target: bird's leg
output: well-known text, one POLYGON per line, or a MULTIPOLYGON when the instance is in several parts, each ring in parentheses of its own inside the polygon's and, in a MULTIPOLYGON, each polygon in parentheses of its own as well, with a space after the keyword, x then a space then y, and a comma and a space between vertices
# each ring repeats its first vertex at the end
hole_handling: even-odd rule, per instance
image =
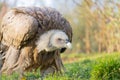
POLYGON ((13 71, 18 71, 19 75, 18 80, 26 80, 24 76, 24 63, 25 65, 24 61, 25 55, 24 57, 21 53, 19 59, 17 62, 13 67, 13 69, 12 67, 13 71))
POLYGON ((51 57, 55 59, 51 62, 51 65, 50 63, 45 66, 41 67, 41 72, 40 72, 42 76, 43 77, 44 77, 49 74, 53 75, 54 73, 61 74, 62 74, 62 71, 65 71, 65 67, 63 65, 60 55, 59 50, 54 52, 54 56, 51 57))
POLYGON ((20 56, 18 60, 18 64, 15 70, 18 70, 20 74, 19 79, 20 79, 24 80, 22 79, 26 80, 25 75, 24 77, 24 72, 26 68, 32 64, 30 60, 28 59, 30 58, 32 53, 31 54, 32 50, 32 47, 28 46, 27 46, 21 49, 21 51, 20 56))
POLYGON ((41 75, 40 79, 41 77, 41 80, 45 80, 43 79, 48 75, 52 75, 56 72, 56 68, 53 66, 49 66, 51 67, 46 68, 48 69, 40 70, 41 75))
POLYGON ((7 52, 6 53, 4 63, 1 70, 2 72, 5 71, 8 73, 10 72, 8 72, 10 68, 12 68, 13 65, 17 62, 19 55, 19 50, 18 50, 15 48, 11 46, 10 46, 7 52))
POLYGON ((41 78, 42 80, 48 75, 53 75, 54 74, 56 70, 55 66, 49 66, 48 68, 42 69, 40 70, 41 78))

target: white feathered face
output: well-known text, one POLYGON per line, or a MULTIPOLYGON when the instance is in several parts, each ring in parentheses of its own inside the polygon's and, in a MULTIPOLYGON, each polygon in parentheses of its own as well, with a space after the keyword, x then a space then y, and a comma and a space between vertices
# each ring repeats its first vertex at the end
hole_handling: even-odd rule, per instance
POLYGON ((61 31, 62 32, 57 32, 52 35, 50 42, 52 46, 59 49, 67 47, 65 48, 72 48, 72 46, 69 40, 67 35, 65 33, 61 31))

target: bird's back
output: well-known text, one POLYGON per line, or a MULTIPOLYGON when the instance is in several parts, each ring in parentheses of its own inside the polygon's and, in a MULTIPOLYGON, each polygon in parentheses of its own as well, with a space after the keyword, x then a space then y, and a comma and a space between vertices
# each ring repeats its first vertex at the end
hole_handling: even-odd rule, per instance
POLYGON ((2 37, 1 42, 5 45, 9 46, 12 45, 16 47, 20 47, 22 45, 27 43, 27 39, 28 40, 32 39, 35 35, 36 31, 37 33, 38 27, 38 23, 35 18, 29 15, 21 13, 17 13, 13 10, 10 10, 3 18, 1 25, 1 33, 2 37))

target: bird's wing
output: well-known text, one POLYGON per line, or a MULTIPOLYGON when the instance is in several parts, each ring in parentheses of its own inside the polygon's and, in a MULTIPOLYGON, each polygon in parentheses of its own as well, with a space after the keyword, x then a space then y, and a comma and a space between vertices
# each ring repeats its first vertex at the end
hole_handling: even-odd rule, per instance
POLYGON ((72 29, 69 23, 58 11, 53 8, 50 8, 46 7, 48 8, 44 7, 43 8, 35 7, 17 7, 19 8, 14 8, 14 10, 18 11, 16 12, 27 14, 33 16, 39 23, 40 33, 41 35, 43 31, 43 33, 46 31, 48 31, 52 29, 56 29, 64 31, 68 36, 71 42, 72 40, 72 29))
POLYGON ((27 14, 22 13, 18 12, 15 10, 11 10, 7 12, 5 16, 4 16, 2 20, 0 33, 1 35, 1 42, 6 45, 9 46, 11 45, 16 47, 19 48, 23 45, 25 44, 33 38, 34 38, 37 32, 38 28, 38 24, 37 20, 33 17, 27 14))
MULTIPOLYGON (((3 40, 6 44, 11 45, 11 44, 16 46, 20 46, 21 44, 22 43, 27 42, 25 41, 31 38, 35 35, 36 29, 38 29, 38 32, 39 36, 47 31, 54 29, 56 29, 64 31, 68 36, 71 42, 72 40, 72 29, 69 23, 59 12, 52 8, 48 8, 42 7, 44 8, 34 7, 17 7, 19 8, 15 8, 8 12, 3 19, 2 24, 2 33, 3 37, 2 42, 3 40)), ((62 49, 63 51, 66 49, 62 49)))

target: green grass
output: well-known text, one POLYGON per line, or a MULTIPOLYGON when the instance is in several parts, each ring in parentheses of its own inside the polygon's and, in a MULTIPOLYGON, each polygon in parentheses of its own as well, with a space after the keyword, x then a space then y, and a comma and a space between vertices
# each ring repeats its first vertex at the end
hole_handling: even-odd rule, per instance
MULTIPOLYGON (((69 54, 69 57, 68 55, 67 57, 68 54, 62 54, 62 57, 65 63, 66 70, 64 74, 60 75, 57 74, 53 76, 50 75, 45 78, 45 80, 120 80, 120 76, 119 78, 120 72, 120 54, 118 53, 114 53, 110 54, 91 54, 87 55, 83 54, 69 54), (74 60, 71 60, 72 59, 74 60)), ((26 73, 27 77, 26 75, 27 80, 40 80, 39 69, 38 72, 34 73, 26 73)), ((2 77, 2 80, 17 80, 18 76, 19 75, 15 74, 11 76, 7 76, 3 75, 2 77)))
POLYGON ((110 54, 112 55, 108 55, 101 58, 98 58, 96 62, 96 65, 94 65, 93 70, 91 72, 91 80, 120 80, 120 54, 110 54))

